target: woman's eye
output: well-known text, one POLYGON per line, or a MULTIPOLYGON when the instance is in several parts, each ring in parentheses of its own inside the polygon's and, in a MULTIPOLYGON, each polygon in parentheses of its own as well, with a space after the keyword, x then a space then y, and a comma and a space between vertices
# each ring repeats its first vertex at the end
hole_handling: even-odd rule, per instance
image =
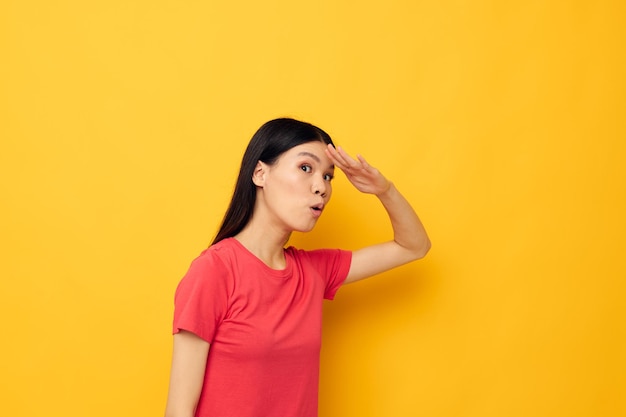
POLYGON ((303 165, 300 167, 302 171, 309 173, 312 172, 312 167, 308 165, 303 165))
POLYGON ((333 180, 334 176, 330 174, 325 174, 324 177, 325 180, 330 182, 331 181, 333 180))

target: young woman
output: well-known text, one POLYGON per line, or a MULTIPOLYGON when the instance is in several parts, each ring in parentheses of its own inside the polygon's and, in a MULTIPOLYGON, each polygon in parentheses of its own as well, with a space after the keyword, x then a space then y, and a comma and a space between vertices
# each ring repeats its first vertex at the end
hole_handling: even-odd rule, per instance
POLYGON ((291 119, 276 119, 265 124, 255 133, 245 152, 233 197, 220 229, 210 247, 195 259, 176 290, 173 332, 174 343, 170 385, 166 411, 166 417, 317 417, 322 299, 332 299, 341 285, 359 280, 423 257, 430 249, 430 241, 417 215, 395 186, 360 156, 354 159, 339 147, 335 148, 328 134, 313 125, 291 119), (305 251, 284 247, 293 231, 311 231, 330 199, 335 166, 340 169, 360 192, 376 195, 387 211, 393 230, 393 240, 351 252, 337 249, 305 251))

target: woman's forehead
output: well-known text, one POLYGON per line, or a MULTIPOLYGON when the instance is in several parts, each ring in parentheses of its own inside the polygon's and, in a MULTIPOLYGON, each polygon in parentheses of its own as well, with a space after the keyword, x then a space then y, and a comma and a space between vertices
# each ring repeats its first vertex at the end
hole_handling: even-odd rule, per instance
POLYGON ((326 157, 325 151, 326 147, 325 143, 318 141, 309 142, 303 143, 292 148, 286 152, 291 154, 296 155, 305 153, 314 155, 319 158, 322 156, 326 157))
POLYGON ((332 163, 326 154, 325 150, 326 148, 326 144, 320 141, 312 141, 314 142, 309 142, 298 145, 285 152, 282 156, 287 156, 291 158, 308 157, 321 164, 330 166, 334 165, 332 163))

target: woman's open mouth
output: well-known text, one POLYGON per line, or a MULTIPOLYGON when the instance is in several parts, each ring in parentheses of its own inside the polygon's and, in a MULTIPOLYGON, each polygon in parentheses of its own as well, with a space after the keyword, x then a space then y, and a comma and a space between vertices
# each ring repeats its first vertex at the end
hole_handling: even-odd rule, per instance
POLYGON ((319 204, 311 207, 311 210, 315 218, 321 216, 323 209, 323 204, 319 204))

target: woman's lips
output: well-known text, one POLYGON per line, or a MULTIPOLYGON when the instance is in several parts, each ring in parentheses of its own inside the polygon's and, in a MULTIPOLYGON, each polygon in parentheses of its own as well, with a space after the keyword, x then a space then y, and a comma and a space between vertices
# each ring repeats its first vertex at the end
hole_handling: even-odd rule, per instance
POLYGON ((319 206, 315 206, 311 207, 311 211, 314 217, 317 218, 321 216, 323 209, 323 205, 317 205, 319 206))

